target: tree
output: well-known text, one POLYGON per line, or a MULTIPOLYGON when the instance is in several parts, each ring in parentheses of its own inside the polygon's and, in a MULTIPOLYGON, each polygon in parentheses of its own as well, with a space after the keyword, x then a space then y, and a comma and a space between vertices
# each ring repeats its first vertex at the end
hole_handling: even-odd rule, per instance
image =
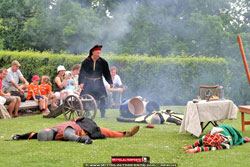
POLYGON ((2 21, 0 24, 1 36, 4 40, 3 39, 3 44, 5 49, 16 50, 22 50, 23 48, 23 42, 24 42, 22 38, 23 28, 26 21, 30 18, 34 17, 35 13, 34 7, 35 7, 33 2, 29 1, 21 0, 16 1, 8 0, 2 0, 0 3, 0 19, 1 17, 2 21))
POLYGON ((64 51, 65 50, 71 53, 81 53, 92 45, 94 41, 98 35, 98 30, 100 22, 100 19, 97 17, 92 9, 81 8, 81 5, 78 3, 65 0, 57 1, 56 0, 56 4, 51 7, 47 5, 46 10, 42 8, 36 17, 33 18, 28 21, 25 26, 25 35, 27 39, 26 46, 29 46, 30 48, 34 48, 41 51, 46 50, 53 50, 56 52, 64 51))

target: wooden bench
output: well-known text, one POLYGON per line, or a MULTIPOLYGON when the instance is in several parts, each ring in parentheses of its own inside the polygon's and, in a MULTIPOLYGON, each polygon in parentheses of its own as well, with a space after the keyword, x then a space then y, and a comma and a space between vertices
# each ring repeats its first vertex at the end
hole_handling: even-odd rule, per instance
MULTIPOLYGON (((38 104, 39 103, 33 100, 26 100, 25 102, 21 102, 19 110, 23 111, 24 110, 35 109, 39 107, 38 104)), ((7 110, 9 106, 7 105, 5 105, 5 106, 7 110)))
MULTIPOLYGON (((32 115, 36 114, 40 114, 40 112, 38 102, 37 102, 33 100, 26 100, 25 102, 21 102, 19 109, 19 115, 24 116, 32 115)), ((7 105, 5 105, 6 109, 7 109, 10 107, 7 105)))
POLYGON ((242 128, 242 132, 246 131, 245 130, 245 125, 250 125, 250 121, 245 121, 244 116, 244 114, 250 114, 250 105, 245 105, 247 106, 239 106, 239 112, 241 112, 241 118, 242 128))
MULTIPOLYGON (((19 115, 24 116, 37 114, 41 114, 39 107, 38 102, 37 102, 33 100, 26 100, 25 102, 21 102, 19 109, 19 115)), ((5 105, 5 106, 7 110, 9 106, 7 105, 5 105)), ((51 104, 51 100, 49 100, 49 105, 51 104)))

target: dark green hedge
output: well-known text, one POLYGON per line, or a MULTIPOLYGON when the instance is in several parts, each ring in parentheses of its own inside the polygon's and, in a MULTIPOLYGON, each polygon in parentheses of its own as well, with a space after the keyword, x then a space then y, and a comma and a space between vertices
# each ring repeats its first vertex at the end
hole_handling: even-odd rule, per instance
MULTIPOLYGON (((198 94, 199 85, 215 85, 217 84, 222 85, 229 90, 230 86, 231 73, 226 60, 222 58, 192 57, 181 57, 169 58, 151 57, 135 55, 116 55, 111 54, 102 56, 109 62, 110 66, 114 65, 118 67, 119 71, 118 73, 121 77, 122 81, 129 87, 124 93, 124 97, 127 99, 136 96, 141 96, 149 100, 153 100, 163 105, 182 105, 196 97, 198 94)), ((33 75, 48 75, 52 78, 54 78, 56 74, 56 69, 58 65, 64 65, 69 71, 73 64, 80 64, 82 60, 88 56, 86 55, 82 55, 74 56, 76 55, 55 54, 44 52, 42 53, 29 51, 23 52, 0 51, 0 67, 8 68, 13 60, 18 60, 21 64, 21 70, 25 77, 30 81, 33 75)))

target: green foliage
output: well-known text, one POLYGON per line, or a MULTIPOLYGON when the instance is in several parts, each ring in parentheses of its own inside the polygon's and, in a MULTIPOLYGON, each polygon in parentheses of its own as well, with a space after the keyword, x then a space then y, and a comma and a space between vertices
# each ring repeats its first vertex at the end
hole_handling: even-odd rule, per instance
MULTIPOLYGON (((231 166, 248 166, 248 160, 250 155, 249 150, 249 142, 240 146, 234 146, 230 149, 204 152, 193 155, 185 154, 181 147, 194 143, 198 139, 188 133, 179 134, 179 130, 180 126, 172 125, 155 125, 154 129, 143 128, 146 124, 123 123, 115 121, 119 114, 119 110, 107 110, 108 119, 100 119, 100 111, 95 119, 98 126, 120 131, 126 131, 136 124, 141 126, 139 131, 135 136, 127 138, 110 138, 103 140, 95 140, 92 145, 84 145, 79 143, 73 142, 58 141, 42 142, 35 140, 11 141, 6 141, 16 134, 21 134, 29 132, 36 132, 47 127, 52 127, 58 124, 66 121, 64 117, 60 116, 56 118, 44 119, 41 115, 22 117, 6 120, 0 119, 0 160, 0 166, 17 167, 37 166, 56 167, 64 166, 69 167, 82 167, 84 163, 110 163, 111 156, 150 156, 150 163, 176 163, 180 166, 186 167, 199 166, 209 167, 214 166, 226 167, 231 166), (225 161, 225 154, 228 160, 225 161)), ((230 125, 239 130, 241 129, 240 116, 238 112, 238 120, 225 120, 224 124, 230 125)), ((185 106, 166 106, 161 109, 171 109, 177 112, 184 112, 185 106)), ((246 126, 246 130, 242 136, 250 136, 249 126, 246 126)), ((202 134, 206 134, 212 128, 211 123, 202 134)), ((250 120, 250 115, 245 115, 246 119, 250 120)))
MULTIPOLYGON (((181 58, 180 56, 167 58, 142 56, 136 55, 121 55, 119 56, 111 54, 102 56, 109 62, 110 66, 114 65, 118 67, 119 71, 118 73, 121 77, 124 84, 128 85, 128 89, 124 92, 124 98, 129 98, 137 96, 141 96, 150 100, 156 101, 160 104, 184 104, 189 100, 197 97, 199 85, 222 85, 228 90, 231 77, 231 73, 229 70, 228 63, 223 58, 189 57, 183 53, 181 58)), ((66 69, 70 70, 73 64, 80 64, 81 62, 87 55, 82 55, 76 56, 72 55, 54 54, 47 52, 42 53, 29 51, 23 52, 0 51, 1 67, 9 67, 12 61, 16 59, 21 63, 21 70, 25 77, 30 81, 33 75, 48 75, 53 79, 56 75, 56 69, 58 65, 64 65, 66 69)))
POLYGON ((6 0, 2 0, 0 3, 0 17, 2 21, 0 23, 0 37, 4 39, 3 43, 5 49, 16 50, 23 50, 24 48, 23 28, 25 23, 29 18, 34 17, 35 11, 33 10, 34 8, 34 3, 25 0, 15 1, 6 0))
POLYGON ((17 60, 20 62, 21 66, 20 68, 24 76, 26 77, 30 82, 33 75, 37 75, 41 76, 43 75, 47 75, 51 77, 51 80, 55 77, 57 72, 56 70, 58 65, 64 65, 66 69, 71 70, 72 65, 75 64, 80 64, 82 58, 84 57, 79 56, 69 55, 65 56, 57 54, 52 54, 48 52, 44 52, 42 53, 30 51, 22 52, 1 51, 0 52, 0 59, 1 61, 0 66, 3 67, 8 68, 13 60, 17 60))
MULTIPOLYGON (((135 1, 131 0, 74 0, 70 1, 66 0, 21 0, 17 1, 7 0, 2 0, 0 3, 0 34, 0 47, 2 38, 3 48, 11 50, 25 50, 52 51, 58 53, 62 51, 75 54, 87 53, 89 48, 95 44, 105 44, 104 52, 113 52, 119 54, 146 54, 150 56, 154 56, 159 55, 165 57, 172 53, 179 54, 183 51, 191 55, 198 56, 204 55, 208 57, 235 57, 236 43, 237 45, 236 35, 243 32, 246 37, 249 36, 248 13, 246 12, 249 6, 247 1, 231 0, 212 0, 208 1, 198 0, 153 0, 139 0, 135 1)), ((249 49, 249 37, 247 40, 245 48, 249 49)))

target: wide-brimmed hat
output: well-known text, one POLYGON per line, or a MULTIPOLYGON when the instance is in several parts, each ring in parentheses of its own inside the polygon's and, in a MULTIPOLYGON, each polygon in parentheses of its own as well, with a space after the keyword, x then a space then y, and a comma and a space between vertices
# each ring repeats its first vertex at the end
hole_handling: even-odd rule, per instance
POLYGON ((158 114, 154 115, 151 119, 150 123, 153 124, 161 124, 161 120, 158 114))
POLYGON ((57 73, 60 71, 66 71, 65 67, 63 65, 59 65, 57 68, 57 73))

